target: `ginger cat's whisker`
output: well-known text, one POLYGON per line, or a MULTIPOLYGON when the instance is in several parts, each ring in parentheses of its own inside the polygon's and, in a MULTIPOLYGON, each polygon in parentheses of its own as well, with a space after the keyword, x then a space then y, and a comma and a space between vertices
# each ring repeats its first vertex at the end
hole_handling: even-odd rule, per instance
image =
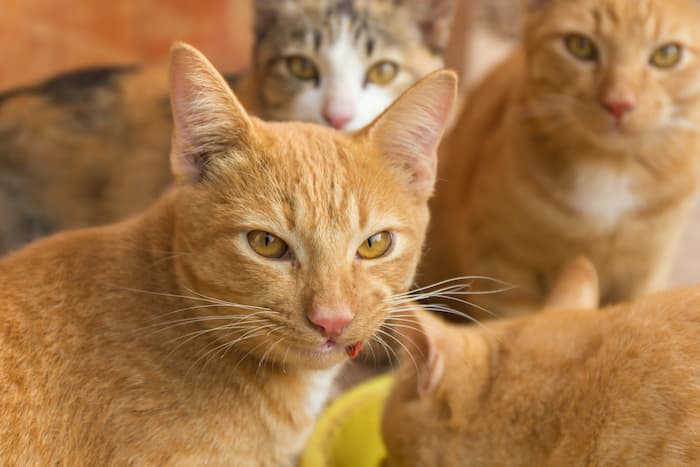
POLYGON ((155 332, 163 331, 192 324, 214 321, 227 320, 239 324, 269 322, 269 319, 262 318, 255 320, 251 320, 252 315, 247 315, 241 314, 239 315, 233 315, 209 316, 186 318, 159 323, 147 326, 146 328, 152 328, 157 327, 159 328, 155 332))
MULTIPOLYGON (((400 326, 389 326, 389 329, 396 333, 397 335, 403 339, 400 339, 391 333, 385 333, 403 349, 414 364, 416 370, 418 370, 418 366, 411 351, 410 352, 406 346, 407 344, 416 349, 422 358, 424 356, 422 351, 416 343, 413 338, 403 333, 395 328, 400 326)), ((409 328, 415 331, 419 331, 418 329, 414 328, 409 328)), ((403 326, 407 328, 409 327, 403 326)), ((398 362, 398 356, 397 359, 398 362)))
POLYGON ((388 349, 394 357, 396 359, 393 361, 398 361, 399 359, 398 355, 390 345, 380 337, 379 338, 379 334, 395 339, 391 334, 380 328, 376 330, 376 335, 378 339, 382 339, 383 344, 386 345, 386 349, 388 349))
MULTIPOLYGON (((387 297, 388 300, 399 297, 404 297, 432 288, 457 281, 472 280, 483 280, 495 282, 507 287, 512 287, 512 285, 506 282, 492 277, 474 275, 476 276, 459 276, 447 279, 410 290, 404 293, 397 294, 387 297)), ((468 287, 472 284, 468 283, 463 285, 468 287)))
POLYGON ((284 336, 282 336, 276 341, 270 345, 268 349, 264 352, 258 364, 255 374, 258 376, 261 370, 261 365, 263 365, 263 371, 264 369, 264 365, 268 364, 267 363, 266 360, 269 353, 271 353, 276 346, 284 340, 285 340, 284 336))
MULTIPOLYGON (((391 362, 392 360, 391 354, 389 352, 389 347, 388 345, 376 331, 371 337, 371 341, 377 342, 384 351, 386 356, 386 361, 387 361, 391 362)), ((372 346, 369 347, 372 348, 372 346)))
MULTIPOLYGON (((166 342, 169 343, 173 342, 193 336, 195 338, 210 332, 225 330, 235 330, 256 328, 257 329, 264 327, 257 324, 270 322, 267 320, 251 320, 242 322, 228 323, 214 327, 190 332, 166 342)), ((272 326, 272 324, 268 324, 267 326, 272 326)))
MULTIPOLYGON (((384 321, 387 323, 387 327, 393 330, 396 328, 402 328, 416 331, 420 330, 415 326, 410 326, 405 324, 397 323, 388 320, 384 321)), ((401 334, 398 330, 397 332, 396 330, 397 334, 401 334)))
MULTIPOLYGON (((213 332, 220 331, 232 330, 230 324, 195 332, 184 336, 180 336, 169 341, 169 343, 173 343, 181 341, 171 352, 171 354, 188 343, 206 334, 209 334, 213 332)), ((276 326, 270 323, 269 325, 259 326, 244 327, 244 333, 240 340, 235 340, 232 345, 247 339, 250 334, 276 326)))

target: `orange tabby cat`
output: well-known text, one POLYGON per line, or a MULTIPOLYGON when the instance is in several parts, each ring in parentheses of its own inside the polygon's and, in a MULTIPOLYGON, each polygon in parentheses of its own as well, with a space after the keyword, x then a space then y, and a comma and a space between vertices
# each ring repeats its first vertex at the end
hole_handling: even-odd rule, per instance
MULTIPOLYGON (((539 308, 562 265, 581 253, 592 259, 600 276, 602 300, 607 303, 623 300, 662 286, 700 178, 700 22, 700 2, 693 0, 551 0, 532 3, 526 18, 523 48, 492 73, 473 94, 455 129, 445 143, 433 220, 421 281, 427 283, 466 274, 491 276, 519 286, 506 294, 474 296, 472 301, 497 314, 514 314, 539 308)), ((469 310, 479 317, 487 316, 477 309, 469 310)))
MULTIPOLYGON (((487 327, 446 325, 430 315, 418 315, 424 333, 414 332, 406 345, 415 345, 412 359, 406 359, 384 410, 383 432, 389 453, 389 467, 550 466, 696 466, 700 457, 700 347, 700 287, 647 297, 636 302, 597 311, 578 309, 550 309, 527 317, 489 323, 487 327)), ((595 274, 583 262, 567 272, 575 275, 561 282, 554 305, 573 305, 587 308, 595 303, 595 274)))
POLYGON ((340 363, 356 355, 387 315, 386 300, 411 285, 429 216, 427 205, 435 174, 436 148, 456 90, 456 78, 452 72, 436 72, 412 88, 366 129, 352 135, 306 123, 265 123, 248 115, 215 69, 195 49, 182 45, 174 47, 171 71, 171 93, 175 126, 171 163, 177 183, 146 213, 121 224, 61 234, 34 244, 0 261, 0 461, 5 465, 206 465, 267 466, 289 465, 304 442, 340 363))

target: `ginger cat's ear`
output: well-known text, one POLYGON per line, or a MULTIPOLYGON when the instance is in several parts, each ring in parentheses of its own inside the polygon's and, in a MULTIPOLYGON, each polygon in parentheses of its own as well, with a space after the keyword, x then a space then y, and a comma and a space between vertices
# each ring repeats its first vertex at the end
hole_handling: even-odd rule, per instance
POLYGON ((445 366, 445 346, 447 339, 445 325, 437 318, 420 309, 416 309, 410 319, 411 323, 401 328, 401 339, 405 353, 403 363, 416 371, 416 391, 421 396, 431 394, 437 387, 444 376, 445 366))
POLYGON ((221 156, 241 148, 248 142, 251 135, 252 123, 247 113, 221 75, 205 57, 196 49, 184 43, 176 43, 171 50, 170 80, 171 102, 174 121, 173 138, 171 153, 171 168, 177 180, 190 182, 200 180, 206 176, 207 167, 213 157, 221 156))
POLYGON ((408 172, 411 177, 411 190, 420 198, 427 198, 432 194, 436 175, 437 157, 437 149, 457 93, 457 76, 453 71, 441 70, 429 75, 410 88, 368 127, 369 136, 394 163, 408 172))
POLYGON ((545 305, 546 308, 564 308, 597 309, 599 306, 599 289, 598 276, 594 266, 585 256, 579 256, 565 265, 559 275, 550 292, 545 305))

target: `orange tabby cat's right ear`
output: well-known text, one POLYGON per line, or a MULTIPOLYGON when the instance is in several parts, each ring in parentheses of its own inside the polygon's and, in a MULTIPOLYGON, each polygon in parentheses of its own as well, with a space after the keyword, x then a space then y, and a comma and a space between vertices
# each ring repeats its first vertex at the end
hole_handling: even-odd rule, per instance
POLYGON ((419 395, 431 394, 437 387, 443 378, 445 369, 445 359, 444 348, 446 344, 447 334, 445 326, 439 319, 432 316, 422 310, 418 309, 413 312, 411 318, 406 317, 411 323, 403 327, 400 334, 403 348, 406 354, 403 363, 416 371, 416 388, 419 395))
POLYGON ((184 43, 176 43, 171 50, 170 80, 172 113, 174 119, 173 140, 171 152, 171 168, 177 180, 190 182, 199 180, 206 176, 207 167, 213 157, 222 157, 246 146, 251 136, 252 123, 247 113, 221 75, 205 57, 196 49, 184 43))
POLYGON ((426 198, 432 195, 436 175, 437 159, 437 150, 453 105, 457 91, 457 76, 453 71, 441 70, 428 75, 404 93, 368 127, 369 136, 392 161, 396 166, 408 171, 411 178, 411 189, 419 198, 426 198))
POLYGON ((580 256, 566 264, 562 269, 557 279, 551 289, 549 295, 545 304, 545 308, 558 308, 569 309, 573 308, 584 309, 597 309, 599 305, 599 286, 598 275, 594 266, 585 256, 580 256))

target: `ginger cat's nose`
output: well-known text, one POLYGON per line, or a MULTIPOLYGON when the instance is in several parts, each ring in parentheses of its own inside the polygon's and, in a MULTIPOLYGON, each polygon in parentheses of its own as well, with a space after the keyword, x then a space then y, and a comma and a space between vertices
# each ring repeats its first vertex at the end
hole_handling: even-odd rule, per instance
POLYGON ((346 307, 331 308, 321 307, 313 307, 308 316, 309 320, 320 333, 322 336, 330 338, 339 337, 347 326, 351 323, 354 318, 354 314, 346 307))
POLYGON ((618 121, 622 119, 626 114, 634 109, 636 105, 634 101, 630 99, 606 99, 603 103, 603 105, 607 111, 613 115, 618 121))

